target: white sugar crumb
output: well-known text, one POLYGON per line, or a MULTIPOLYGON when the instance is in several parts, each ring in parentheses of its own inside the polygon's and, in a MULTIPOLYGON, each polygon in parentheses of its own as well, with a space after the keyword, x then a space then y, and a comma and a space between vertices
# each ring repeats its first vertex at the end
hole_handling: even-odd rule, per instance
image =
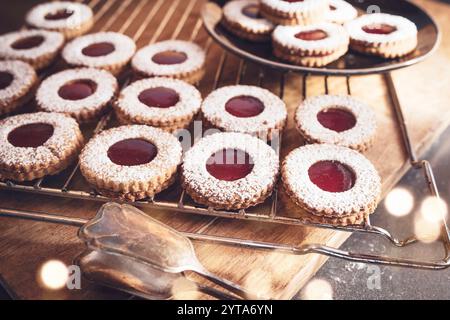
POLYGON ((69 28, 76 28, 93 18, 93 13, 91 8, 84 4, 65 1, 54 2, 44 3, 36 6, 27 14, 26 19, 27 23, 38 28, 50 29, 69 28), (71 16, 65 19, 58 19, 56 20, 46 19, 46 15, 55 13, 61 10, 67 10, 72 12, 71 16))
POLYGON ((379 198, 381 191, 381 180, 377 171, 371 162, 361 154, 355 151, 345 147, 322 144, 317 144, 313 145, 309 145, 296 149, 289 154, 285 160, 283 170, 283 178, 285 182, 295 195, 304 202, 307 206, 316 210, 326 215, 335 216, 345 216, 355 212, 359 212, 367 208, 371 205, 379 198), (348 166, 354 171, 356 180, 352 189, 344 192, 336 193, 323 191, 310 180, 308 171, 311 166, 320 161, 336 161, 348 166))
POLYGON ((349 3, 343 0, 329 0, 329 5, 335 8, 335 10, 329 10, 327 14, 327 21, 334 22, 334 23, 343 24, 354 19, 358 16, 358 11, 349 3))
POLYGON ((195 43, 181 40, 168 40, 146 46, 138 51, 132 60, 132 65, 134 69, 149 76, 170 76, 194 72, 200 70, 205 65, 205 53, 203 49, 195 43), (166 65, 155 63, 151 58, 156 54, 165 51, 171 51, 182 52, 187 55, 187 59, 183 62, 178 64, 166 65))
POLYGON ((182 155, 182 148, 180 143, 176 137, 157 128, 141 125, 132 125, 130 126, 124 126, 108 130, 101 133, 90 141, 84 149, 80 157, 81 165, 81 169, 95 175, 96 178, 116 184, 141 183, 147 183, 163 175, 170 169, 180 164, 182 155), (137 166, 123 166, 113 163, 109 158, 107 154, 110 147, 116 143, 128 139, 142 139, 150 142, 156 146, 157 150, 157 156, 149 163, 137 166))
POLYGON ((70 69, 55 74, 43 81, 38 90, 36 95, 36 99, 40 107, 46 111, 57 112, 80 112, 84 110, 94 110, 103 106, 113 99, 118 86, 117 80, 113 75, 106 71, 89 68, 83 68, 79 69, 70 69), (77 100, 67 100, 62 98, 58 93, 61 87, 69 83, 78 80, 92 80, 96 85, 96 89, 93 94, 83 99, 77 100))
POLYGON ((325 51, 325 52, 337 50, 343 46, 348 45, 349 41, 349 36, 345 28, 337 24, 325 22, 306 26, 279 26, 275 28, 273 35, 273 40, 286 48, 309 51, 325 51), (314 31, 315 30, 320 30, 325 32, 328 36, 322 40, 310 41, 299 39, 295 35, 302 32, 314 31))
POLYGON ((285 122, 287 118, 287 112, 285 103, 278 97, 269 91, 265 89, 253 86, 239 85, 223 87, 212 92, 204 101, 202 107, 202 112, 206 119, 214 125, 227 131, 255 134, 268 131, 275 128, 285 122), (264 104, 264 108, 263 112, 256 116, 247 118, 241 118, 233 115, 226 111, 225 107, 227 102, 231 99, 239 96, 250 96, 258 99, 264 104))
POLYGON ((58 51, 64 43, 64 37, 60 32, 41 30, 23 30, 9 33, 0 36, 0 57, 7 59, 38 59, 48 54, 58 51), (17 41, 26 38, 35 36, 42 36, 44 40, 42 44, 33 48, 21 50, 16 50, 11 46, 17 41))
POLYGON ((247 16, 242 12, 244 8, 250 5, 259 5, 259 0, 235 0, 227 3, 223 8, 223 13, 225 18, 230 22, 237 23, 247 29, 252 31, 256 33, 270 33, 275 27, 273 23, 266 19, 262 18, 252 18, 247 16))
POLYGON ((349 96, 329 95, 321 95, 305 100, 297 109, 295 118, 298 126, 309 137, 321 143, 335 144, 355 148, 370 142, 376 133, 377 127, 375 112, 367 105, 349 96), (337 108, 349 111, 356 117, 356 123, 354 127, 346 131, 338 132, 332 130, 324 127, 318 120, 317 116, 320 112, 331 108, 337 108))
POLYGON ((195 115, 200 109, 202 100, 200 92, 193 86, 183 81, 174 79, 164 78, 153 78, 138 81, 125 88, 121 93, 117 101, 116 106, 129 116, 134 118, 138 117, 148 122, 174 120, 195 115), (179 100, 177 104, 168 108, 156 108, 147 106, 139 100, 139 96, 143 91, 158 87, 171 88, 179 94, 179 100))
POLYGON ((77 38, 68 44, 66 46, 63 50, 62 55, 65 61, 73 65, 79 65, 97 68, 119 64, 125 64, 129 62, 135 53, 136 49, 136 45, 131 38, 123 34, 112 32, 101 32, 87 35, 77 38), (100 43, 105 43, 103 42, 114 44, 115 50, 111 53, 104 56, 95 57, 87 56, 82 53, 83 49, 93 44, 100 43))
POLYGON ((261 0, 265 5, 278 11, 286 13, 292 13, 307 14, 311 11, 317 10, 321 7, 324 11, 328 9, 328 0, 306 0, 299 2, 291 2, 280 0, 261 0))
POLYGON ((191 149, 185 154, 183 166, 183 177, 185 181, 190 187, 210 201, 217 203, 227 204, 231 201, 239 201, 244 202, 252 199, 273 184, 279 171, 279 159, 274 150, 267 145, 263 141, 249 135, 238 133, 217 133, 206 137, 201 140, 191 149), (248 153, 253 161, 254 166, 252 172, 245 177, 235 181, 225 181, 217 179, 210 174, 206 168, 206 164, 209 158, 215 153, 224 149, 236 149, 248 153))
POLYGON ((14 61, 0 61, 0 72, 7 72, 13 76, 13 80, 11 84, 7 87, 1 90, 0 91, 0 106, 6 106, 11 103, 15 99, 20 98, 20 94, 24 95, 28 93, 29 89, 33 86, 36 81, 37 77, 35 70, 28 64, 24 62, 20 61, 14 61))
POLYGON ((0 165, 8 165, 6 166, 18 165, 40 167, 48 166, 50 162, 58 161, 67 151, 67 148, 73 146, 81 135, 77 122, 70 117, 56 113, 52 113, 38 112, 10 117, 0 121, 0 165), (13 146, 8 140, 9 133, 15 129, 24 125, 35 123, 43 123, 52 125, 54 129, 54 133, 43 145, 36 148, 23 148, 13 146))
POLYGON ((345 24, 345 26, 349 33, 352 39, 372 43, 383 43, 401 41, 413 37, 417 37, 417 26, 412 22, 406 18, 399 16, 381 13, 376 13, 372 14, 367 14, 345 24), (387 24, 396 27, 397 30, 389 34, 371 34, 366 32, 362 29, 363 27, 372 24, 387 24))

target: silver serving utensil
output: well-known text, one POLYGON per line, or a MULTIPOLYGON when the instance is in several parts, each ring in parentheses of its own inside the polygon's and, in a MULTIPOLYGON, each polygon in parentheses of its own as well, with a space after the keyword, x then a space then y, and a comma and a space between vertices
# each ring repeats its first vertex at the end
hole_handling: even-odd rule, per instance
POLYGON ((178 274, 187 271, 192 271, 243 298, 256 299, 257 296, 236 284, 215 275, 205 269, 199 261, 195 253, 194 248, 190 240, 175 230, 150 217, 141 211, 131 206, 114 203, 106 203, 98 212, 95 218, 80 228, 79 236, 87 245, 90 249, 124 256, 136 261, 147 264, 154 268, 163 272, 178 274))
POLYGON ((87 250, 75 259, 74 263, 80 267, 85 278, 93 282, 115 289, 131 294, 131 295, 151 300, 168 300, 174 298, 174 287, 177 281, 183 281, 183 288, 177 288, 176 294, 183 294, 188 293, 191 289, 211 296, 218 299, 234 299, 236 298, 212 288, 203 286, 186 279, 182 274, 172 273, 165 273, 146 264, 138 262, 125 256, 99 251, 87 250))

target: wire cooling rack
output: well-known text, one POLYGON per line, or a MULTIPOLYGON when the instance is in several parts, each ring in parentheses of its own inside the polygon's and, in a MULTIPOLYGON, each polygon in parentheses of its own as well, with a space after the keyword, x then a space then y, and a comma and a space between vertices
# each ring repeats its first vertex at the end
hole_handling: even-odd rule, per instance
MULTIPOLYGON (((279 211, 277 189, 265 203, 249 210, 231 211, 216 210, 196 204, 185 193, 178 184, 151 199, 131 203, 138 207, 168 210, 213 217, 208 226, 219 218, 239 219, 281 224, 331 229, 344 232, 357 232, 384 237, 395 247, 407 247, 419 241, 415 236, 399 239, 393 236, 389 230, 373 225, 368 217, 362 224, 345 227, 309 222, 301 218, 282 216, 279 211)), ((273 243, 226 237, 215 235, 206 235, 202 233, 205 228, 196 233, 186 233, 191 239, 259 249, 269 249, 294 254, 302 254, 315 253, 345 259, 351 261, 436 270, 450 267, 450 231, 443 216, 441 241, 446 255, 441 259, 436 261, 403 259, 390 256, 370 255, 357 252, 350 252, 318 244, 306 245, 298 247, 273 243)), ((77 164, 55 177, 43 178, 31 183, 18 184, 11 181, 0 182, 0 189, 88 201, 108 202, 112 200, 100 195, 83 180, 79 184, 79 165, 77 164)), ((147 0, 127 0, 123 1, 113 0, 88 0, 84 2, 95 10, 95 21, 106 20, 100 30, 108 30, 124 13, 128 16, 120 21, 121 27, 117 31, 123 33, 129 30, 143 8, 148 5, 147 0)), ((412 167, 423 171, 430 193, 436 197, 440 197, 431 165, 427 160, 420 160, 415 153, 391 74, 387 72, 384 77, 392 104, 397 123, 402 135, 404 148, 412 167)), ((195 0, 189 0, 182 15, 175 25, 171 20, 181 0, 174 0, 171 6, 165 12, 158 26, 149 39, 149 44, 157 41, 162 33, 170 29, 172 39, 178 38, 189 18, 196 18, 189 40, 193 41, 197 39, 202 25, 201 17, 191 15, 194 8, 203 2, 195 0)), ((82 219, 35 212, 28 212, 16 209, 0 208, 0 216, 16 217, 40 221, 80 226, 88 221, 82 219)), ((132 37, 136 42, 143 37, 148 26, 161 10, 164 0, 156 0, 140 25, 134 31, 132 37)), ((221 51, 211 89, 217 88, 223 75, 224 67, 230 55, 225 51, 221 51)), ((110 114, 106 114, 87 135, 91 136, 114 124, 114 117, 110 114)), ((248 64, 245 60, 240 59, 235 84, 241 83, 248 64)), ((279 85, 279 95, 283 100, 285 89, 285 81, 286 73, 281 73, 279 85)), ((307 96, 309 74, 303 74, 303 96, 307 96)), ((261 67, 257 81, 260 86, 265 79, 265 70, 261 67)), ((208 37, 202 46, 208 53, 212 44, 212 39, 208 37)), ((346 76, 346 92, 351 95, 351 78, 346 76)), ((329 93, 328 77, 324 76, 325 92, 329 93)), ((125 79, 122 84, 122 88, 129 83, 130 79, 125 79)))

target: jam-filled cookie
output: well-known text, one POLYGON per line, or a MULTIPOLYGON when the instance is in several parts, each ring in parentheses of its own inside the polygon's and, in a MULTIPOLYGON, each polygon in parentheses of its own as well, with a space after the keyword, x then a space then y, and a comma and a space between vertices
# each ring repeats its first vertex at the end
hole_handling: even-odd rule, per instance
POLYGON ((106 196, 120 199, 133 201, 152 197, 169 186, 174 182, 177 170, 182 158, 182 146, 176 137, 160 129, 143 125, 134 125, 132 126, 124 126, 104 131, 88 142, 80 157, 80 168, 83 175, 89 183, 93 185, 97 191, 106 196))
POLYGON ((167 77, 180 79, 192 84, 194 84, 201 80, 205 71, 205 51, 195 43, 178 40, 168 40, 146 46, 137 52, 132 61, 132 68, 140 77, 167 77))
POLYGON ((202 100, 200 92, 193 86, 181 80, 166 78, 151 78, 137 81, 124 89, 114 105, 117 117, 122 124, 144 124, 160 128, 166 131, 171 132, 188 127, 191 122, 200 109, 202 100))
POLYGON ((38 83, 38 79, 35 70, 27 63, 17 60, 8 60, 4 61, 0 61, 0 116, 11 113, 17 110, 32 99, 34 91, 38 83))
POLYGON ((94 22, 92 9, 85 4, 65 1, 56 1, 54 2, 49 2, 38 5, 31 9, 25 18, 28 25, 35 28, 61 32, 68 40, 87 33, 92 27, 94 22))
POLYGON ((405 56, 416 50, 418 40, 417 36, 418 32, 417 27, 413 22, 403 17, 394 15, 379 13, 367 14, 345 24, 350 36, 350 45, 351 49, 362 53, 379 56, 386 58, 396 58, 405 56))
POLYGON ((100 32, 83 36, 74 40, 65 46, 62 53, 64 59, 70 66, 89 67, 107 70, 117 76, 127 65, 135 53, 136 49, 136 44, 131 38, 123 34, 112 32, 100 32))
POLYGON ((182 184, 187 193, 192 197, 195 202, 217 209, 237 210, 247 208, 261 203, 270 196, 276 183, 279 171, 279 161, 278 156, 273 149, 261 140, 252 136, 240 133, 217 133, 205 137, 196 144, 185 155, 182 168, 182 184))
POLYGON ((272 32, 274 28, 274 24, 260 15, 259 2, 258 0, 234 0, 227 3, 223 8, 223 15, 222 24, 227 30, 241 38, 252 41, 259 42, 270 41, 272 32))
POLYGON ((375 136, 377 127, 375 113, 370 106, 349 96, 342 96, 324 95, 314 97, 306 100, 300 105, 295 114, 295 120, 298 129, 305 139, 312 143, 319 143, 334 144, 352 148, 363 152, 371 146, 375 136))
POLYGON ((284 189, 293 201, 302 208, 312 215, 313 221, 317 217, 320 222, 341 225, 349 225, 362 223, 369 215, 375 211, 381 192, 381 180, 377 171, 370 161, 360 153, 346 147, 323 144, 315 144, 298 148, 291 152, 284 161, 282 167, 282 177, 284 189))
POLYGON ((318 23, 326 20, 326 16, 329 10, 328 0, 261 0, 261 15, 274 23, 274 24, 287 25, 306 25, 318 23))
POLYGON ((328 12, 326 20, 330 22, 341 24, 345 24, 345 23, 355 19, 358 15, 358 10, 349 3, 343 0, 329 0, 329 6, 330 10, 328 12))
POLYGON ((287 116, 286 104, 278 97, 269 91, 265 89, 253 86, 239 85, 219 88, 211 93, 204 101, 202 105, 202 114, 208 125, 218 128, 224 131, 245 133, 257 136, 262 139, 272 140, 276 134, 280 134, 286 124, 287 116))
POLYGON ((328 23, 321 23, 319 24, 304 26, 278 26, 273 33, 273 48, 275 56, 283 60, 299 65, 309 67, 319 67, 324 66, 340 58, 348 51, 349 37, 344 27, 336 24, 328 23))
POLYGON ((13 32, 0 36, 0 59, 22 60, 33 66, 36 69, 42 69, 51 64, 59 53, 64 44, 64 36, 58 32, 42 30, 24 30, 13 32))
POLYGON ((61 114, 40 112, 36 113, 13 116, 0 121, 0 179, 4 180, 23 181, 29 181, 47 176, 56 174, 68 167, 77 157, 83 145, 83 137, 76 121, 70 117, 61 114))
POLYGON ((118 88, 118 84, 116 79, 113 75, 106 71, 92 68, 82 68, 80 69, 71 69, 60 72, 51 76, 43 81, 36 94, 36 100, 40 109, 44 111, 64 113, 73 117, 80 123, 98 120, 104 113, 114 98, 118 88))

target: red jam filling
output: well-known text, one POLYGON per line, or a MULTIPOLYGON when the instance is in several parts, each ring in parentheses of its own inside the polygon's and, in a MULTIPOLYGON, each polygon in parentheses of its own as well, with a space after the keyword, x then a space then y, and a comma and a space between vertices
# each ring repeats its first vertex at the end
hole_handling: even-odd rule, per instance
POLYGON ((40 46, 44 41, 45 40, 43 36, 37 35, 36 36, 32 36, 23 38, 16 41, 11 45, 12 48, 16 50, 25 50, 35 48, 40 46))
POLYGON ((31 124, 23 125, 11 131, 8 135, 8 140, 12 145, 16 147, 31 148, 36 148, 43 145, 49 138, 53 136, 54 131, 54 127, 52 125, 44 123, 33 123, 31 124))
POLYGON ((250 18, 256 19, 260 19, 261 17, 259 9, 259 6, 256 4, 251 4, 246 6, 242 9, 242 13, 246 16, 250 18))
POLYGON ((106 56, 110 54, 115 51, 115 47, 112 43, 106 42, 98 42, 100 43, 95 43, 88 46, 83 49, 82 52, 85 55, 91 57, 97 57, 106 56))
POLYGON ((114 163, 118 165, 125 166, 136 166, 146 164, 151 162, 157 155, 157 149, 155 145, 145 140, 141 139, 127 139, 114 144, 108 149, 107 154, 110 160, 114 163))
POLYGON ((320 124, 326 128, 338 132, 343 132, 353 128, 356 124, 356 117, 350 112, 346 110, 339 108, 332 108, 323 110, 317 114, 317 118, 320 124))
POLYGON ((387 35, 392 33, 396 31, 398 29, 394 26, 393 26, 386 24, 370 24, 372 25, 367 25, 362 28, 366 33, 373 34, 387 35))
POLYGON ((227 112, 237 117, 243 118, 247 118, 256 116, 260 114, 264 111, 264 106, 263 102, 256 98, 251 96, 238 96, 231 99, 226 103, 225 108, 227 112))
POLYGON ((187 59, 187 55, 183 52, 182 52, 170 50, 167 51, 159 52, 152 57, 152 61, 158 64, 165 65, 170 65, 179 64, 185 62, 187 59))
POLYGON ((241 179, 245 177, 252 172, 254 165, 252 160, 250 156, 245 152, 241 150, 233 149, 224 149, 213 154, 208 160, 206 164, 206 168, 209 173, 214 177, 220 180, 229 181, 235 181, 241 179))
POLYGON ((79 80, 73 81, 64 85, 59 89, 58 94, 60 97, 66 100, 72 100, 70 101, 80 100, 84 99, 94 94, 97 88, 97 84, 90 80, 83 79, 79 80))
POLYGON ((61 20, 66 19, 72 16, 75 13, 71 10, 67 9, 62 9, 57 11, 49 13, 45 16, 46 21, 47 20, 61 20))
POLYGON ((10 86, 14 79, 14 77, 11 73, 2 71, 0 71, 0 90, 2 90, 10 86))
POLYGON ((174 106, 179 102, 180 98, 178 93, 174 90, 169 88, 161 87, 156 87, 145 90, 139 94, 138 98, 140 102, 150 107, 161 108, 168 108, 174 106))
POLYGON ((295 36, 296 38, 307 41, 315 41, 322 40, 328 37, 328 34, 322 30, 316 29, 318 30, 305 31, 298 33, 295 36))
POLYGON ((317 186, 321 189, 328 192, 337 193, 344 192, 351 189, 354 186, 356 179, 355 175, 352 169, 348 167, 348 166, 336 161, 320 161, 310 167, 308 172, 310 180, 317 186))

